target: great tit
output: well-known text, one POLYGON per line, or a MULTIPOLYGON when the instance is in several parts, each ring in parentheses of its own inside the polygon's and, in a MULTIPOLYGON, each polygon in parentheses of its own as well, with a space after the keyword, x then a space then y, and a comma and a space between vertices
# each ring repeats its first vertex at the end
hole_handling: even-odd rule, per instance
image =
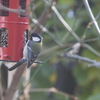
POLYGON ((35 62, 36 58, 37 58, 39 53, 40 53, 42 46, 42 41, 43 39, 41 35, 36 33, 32 33, 30 36, 30 41, 29 39, 25 46, 23 52, 23 58, 19 61, 13 66, 10 68, 7 69, 10 71, 12 71, 13 70, 22 64, 26 62, 27 63, 27 67, 29 67, 33 64, 31 63, 38 63, 40 62, 35 62))

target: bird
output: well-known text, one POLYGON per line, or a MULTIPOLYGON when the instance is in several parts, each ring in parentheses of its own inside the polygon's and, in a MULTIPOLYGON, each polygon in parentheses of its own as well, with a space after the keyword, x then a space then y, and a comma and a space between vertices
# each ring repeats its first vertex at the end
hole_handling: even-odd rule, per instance
POLYGON ((38 56, 41 51, 42 47, 42 42, 43 38, 40 34, 36 33, 31 33, 30 38, 27 42, 25 46, 24 47, 23 52, 23 56, 21 60, 19 61, 13 66, 7 69, 10 71, 11 71, 20 66, 21 64, 26 63, 27 63, 27 68, 29 68, 32 64, 33 63, 43 63, 41 62, 35 62, 35 60, 36 60, 38 56))

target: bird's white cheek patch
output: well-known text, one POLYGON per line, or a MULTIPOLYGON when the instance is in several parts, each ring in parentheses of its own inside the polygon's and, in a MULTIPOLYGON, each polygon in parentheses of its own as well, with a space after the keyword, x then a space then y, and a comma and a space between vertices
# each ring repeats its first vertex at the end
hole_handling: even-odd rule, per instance
POLYGON ((34 41, 38 41, 37 42, 41 40, 37 37, 32 37, 33 42, 34 41))

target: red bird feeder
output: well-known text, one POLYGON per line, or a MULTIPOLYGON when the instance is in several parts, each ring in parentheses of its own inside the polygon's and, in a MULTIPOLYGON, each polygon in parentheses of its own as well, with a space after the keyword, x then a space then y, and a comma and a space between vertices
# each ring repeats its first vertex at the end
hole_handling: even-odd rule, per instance
MULTIPOLYGON (((27 40, 28 26, 29 22, 27 17, 21 15, 21 16, 15 13, 10 12, 1 10, 0 13, 0 60, 9 61, 19 61, 22 57, 22 53, 24 44, 27 40)), ((0 0, 1 4, 9 8, 15 9, 19 9, 20 8, 25 10, 26 8, 29 4, 29 0, 0 0)))

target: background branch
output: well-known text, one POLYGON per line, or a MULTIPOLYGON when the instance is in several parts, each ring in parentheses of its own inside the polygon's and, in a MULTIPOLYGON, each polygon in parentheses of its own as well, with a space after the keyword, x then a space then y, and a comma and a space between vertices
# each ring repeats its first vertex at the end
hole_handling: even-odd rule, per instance
POLYGON ((64 92, 58 90, 54 87, 50 87, 52 88, 43 88, 31 89, 30 92, 51 92, 62 95, 66 97, 72 98, 74 100, 78 100, 78 98, 74 96, 64 92))
POLYGON ((77 59, 80 61, 84 61, 89 63, 89 65, 93 66, 100 67, 100 62, 99 62, 95 60, 90 59, 86 57, 82 57, 78 55, 76 55, 66 54, 67 57, 77 59))
POLYGON ((83 0, 85 6, 92 21, 93 22, 96 29, 100 36, 100 29, 97 22, 95 18, 89 5, 88 0, 83 0))
MULTIPOLYGON (((46 6, 40 18, 38 19, 38 23, 42 23, 40 24, 45 25, 46 22, 49 17, 50 19, 51 13, 51 7, 47 6, 46 6)), ((36 25, 34 29, 33 28, 32 32, 35 32, 40 34, 42 31, 42 29, 38 26, 36 25)))
POLYGON ((80 41, 80 38, 78 36, 72 29, 68 24, 63 18, 54 5, 53 4, 52 9, 57 16, 61 22, 65 27, 74 37, 77 41, 80 41))
POLYGON ((0 2, 0 10, 3 10, 11 12, 16 13, 20 15, 26 15, 26 10, 18 9, 13 9, 3 6, 0 2))

